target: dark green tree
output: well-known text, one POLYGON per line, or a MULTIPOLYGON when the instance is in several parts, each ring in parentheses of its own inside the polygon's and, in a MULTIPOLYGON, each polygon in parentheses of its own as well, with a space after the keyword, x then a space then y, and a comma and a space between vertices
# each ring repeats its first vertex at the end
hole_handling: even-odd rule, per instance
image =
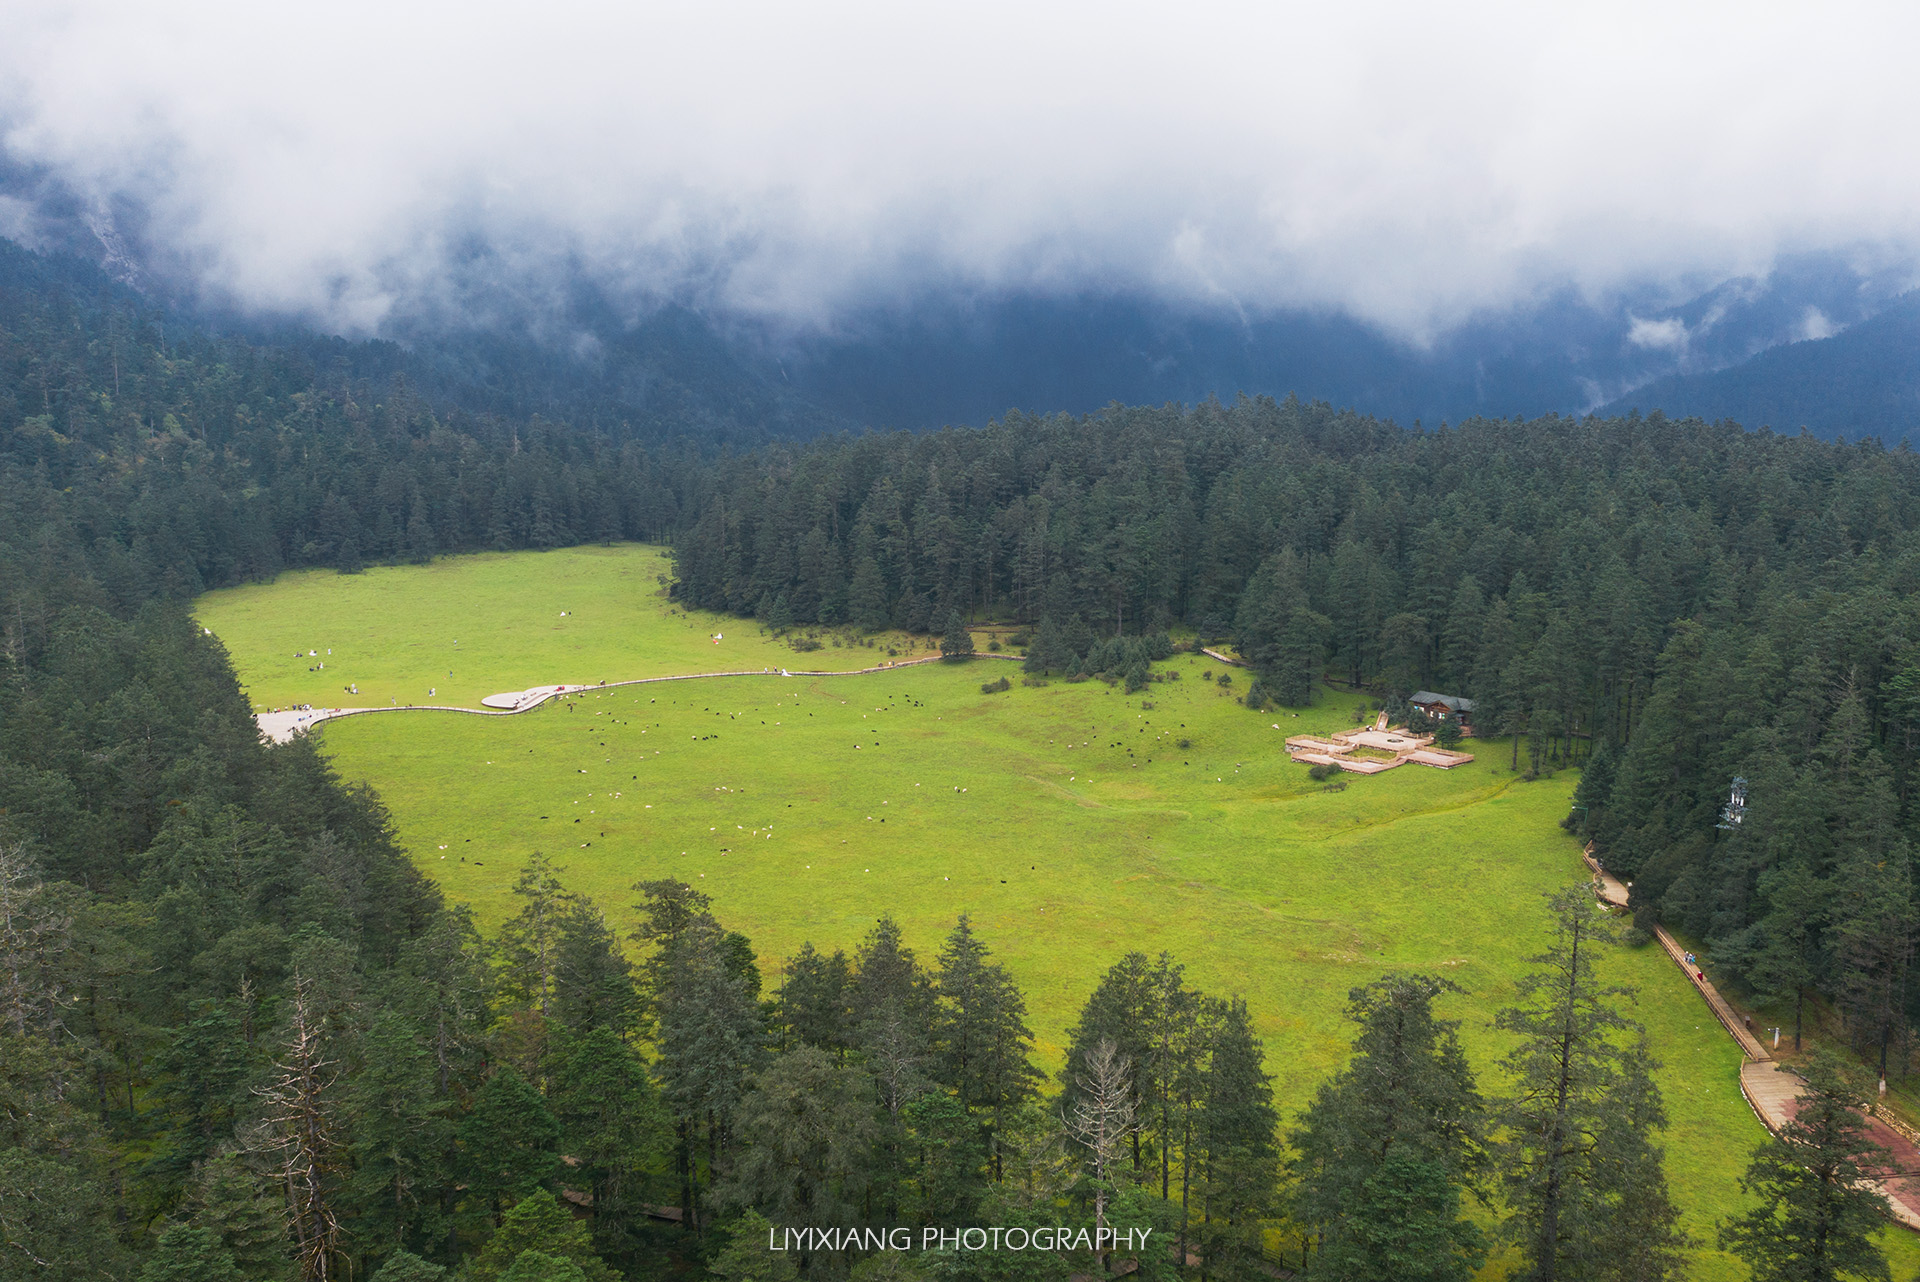
POLYGON ((762 1013, 746 980, 732 965, 726 936, 708 917, 692 922, 673 946, 657 1003, 659 1056, 656 1066, 665 1104, 676 1128, 676 1165, 680 1184, 684 1223, 698 1230, 704 1223, 705 1206, 698 1162, 705 1157, 708 1186, 722 1177, 734 1143, 738 1111, 764 1055, 765 1029, 762 1013))
POLYGON ((231 1255, 220 1242, 218 1236, 209 1230, 176 1224, 168 1228, 160 1235, 154 1251, 145 1261, 139 1274, 139 1282, 245 1282, 231 1255))
POLYGON ((1332 1278, 1387 1282, 1392 1279, 1469 1279, 1487 1252, 1483 1236, 1462 1214, 1462 1192, 1475 1190, 1484 1162, 1485 1109, 1457 1039, 1456 1023, 1434 1019, 1432 1001, 1455 988, 1445 981, 1422 975, 1392 974, 1350 993, 1349 1015, 1360 1027, 1350 1065, 1321 1088, 1291 1135, 1294 1219, 1313 1228, 1321 1243, 1314 1273, 1332 1278))
POLYGON ((1027 1024, 1024 997, 1002 967, 987 960, 991 952, 972 930, 969 918, 963 914, 941 949, 934 987, 938 1000, 933 1019, 933 1076, 956 1095, 962 1106, 982 1114, 990 1129, 990 1158, 997 1178, 1001 1158, 991 1139, 992 1131, 1004 1123, 1007 1114, 1033 1095, 1040 1073, 1031 1065, 1032 1034, 1027 1024))
POLYGON ((449 1101, 436 1092, 433 1056, 412 1021, 395 1011, 376 1012, 362 1036, 364 1067, 347 1083, 352 1162, 347 1198, 356 1242, 376 1254, 406 1246, 424 1247, 443 1231, 439 1191, 449 1183, 446 1163, 456 1127, 449 1115, 449 1101))
POLYGON ((1495 1026, 1518 1035, 1521 1043, 1502 1061, 1517 1089, 1498 1109, 1507 1136, 1498 1149, 1511 1214, 1507 1227, 1520 1248, 1528 1282, 1597 1276, 1612 1262, 1638 1253, 1658 1268, 1647 1277, 1673 1276, 1680 1238, 1671 1218, 1658 1148, 1652 1147, 1650 1133, 1664 1119, 1645 1054, 1625 1038, 1640 1030, 1611 1004, 1632 991, 1600 983, 1594 971, 1603 947, 1616 942, 1588 887, 1576 885, 1552 896, 1553 942, 1533 963, 1540 968, 1519 981, 1517 1005, 1498 1012, 1495 1026))
POLYGON ((500 967, 500 992, 509 1000, 530 1008, 542 1021, 550 1017, 563 921, 573 901, 555 875, 550 858, 535 850, 511 890, 520 908, 501 928, 495 945, 500 967))
MULTIPOLYGON (((871 1146, 876 1136, 873 1095, 864 1073, 835 1065, 828 1053, 805 1045, 773 1060, 739 1106, 740 1133, 747 1138, 721 1191, 722 1200, 758 1210, 777 1223, 823 1227, 859 1223, 871 1164, 871 1146)), ((803 1250, 797 1262, 807 1270, 812 1256, 803 1250)))
POLYGON ((1280 1170, 1277 1114, 1272 1101, 1271 1079, 1264 1069, 1263 1047, 1253 1032, 1248 1008, 1244 1000, 1216 1003, 1206 1023, 1207 1059, 1201 1083, 1199 1115, 1193 1141, 1195 1174, 1188 1231, 1209 1275, 1230 1280, 1258 1276, 1266 1268, 1262 1220, 1274 1210, 1280 1170))
POLYGON ((529 1249, 521 1253, 500 1277, 500 1282, 591 1282, 591 1276, 577 1264, 571 1260, 535 1249, 529 1249))
POLYGON ((948 615, 940 645, 941 653, 944 659, 955 660, 971 658, 975 652, 974 642, 965 620, 958 610, 952 610, 948 615))
POLYGON ((368 1282, 444 1282, 448 1275, 445 1268, 404 1250, 398 1250, 391 1254, 371 1276, 368 1282))
POLYGON ((559 1125, 564 1152, 578 1163, 567 1172, 570 1182, 584 1183, 592 1197, 593 1233, 603 1253, 618 1259, 633 1246, 632 1238, 644 1215, 642 1197, 651 1173, 665 1169, 672 1131, 659 1094, 638 1054, 610 1029, 597 1027, 572 1044, 553 1072, 549 1103, 559 1125))
POLYGON ((841 1057, 850 1047, 849 988, 853 978, 845 955, 837 950, 829 957, 822 956, 808 941, 786 964, 785 976, 776 996, 776 1021, 785 1049, 809 1044, 841 1057))
POLYGON ((726 1282, 796 1282, 800 1275, 791 1255, 783 1251, 770 1251, 767 1246, 771 1222, 749 1207, 727 1228, 727 1241, 708 1266, 707 1273, 726 1282))
POLYGON ((503 1066, 490 1076, 476 1094, 470 1111, 459 1125, 461 1166, 468 1197, 489 1223, 497 1223, 502 1211, 527 1197, 554 1174, 559 1159, 554 1147, 560 1135, 559 1125, 541 1095, 512 1068, 503 1066))
POLYGON ((541 1190, 524 1197, 504 1215, 499 1226, 467 1268, 472 1282, 500 1282, 527 1252, 537 1253, 568 1263, 590 1282, 619 1282, 619 1276, 595 1254, 587 1224, 575 1219, 549 1191, 541 1190))
POLYGON ((249 1282, 280 1282, 295 1275, 284 1220, 284 1194, 275 1188, 271 1177, 253 1167, 231 1148, 224 1148, 202 1164, 195 1174, 185 1205, 194 1226, 214 1232, 249 1282))
POLYGON ((1332 624, 1325 615, 1315 612, 1305 585, 1301 563, 1290 547, 1264 561, 1241 597, 1234 629, 1239 651, 1259 673, 1262 684, 1279 703, 1301 708, 1311 703, 1321 682, 1332 624))
POLYGON ((584 896, 570 897, 561 908, 554 947, 552 1020, 575 1040, 595 1029, 606 1029, 622 1039, 634 1035, 640 1023, 640 1000, 632 975, 632 968, 600 910, 584 896))
POLYGON ((1884 1197, 1871 1183, 1873 1171, 1883 1168, 1887 1153, 1871 1141, 1859 1114, 1866 1099, 1846 1078, 1835 1060, 1817 1056, 1804 1071, 1808 1087, 1793 1118, 1778 1133, 1755 1149, 1741 1188, 1761 1201, 1753 1210, 1720 1225, 1721 1245, 1748 1263, 1757 1282, 1836 1282, 1848 1278, 1885 1280, 1890 1276, 1885 1258, 1875 1240, 1889 1213, 1884 1197))

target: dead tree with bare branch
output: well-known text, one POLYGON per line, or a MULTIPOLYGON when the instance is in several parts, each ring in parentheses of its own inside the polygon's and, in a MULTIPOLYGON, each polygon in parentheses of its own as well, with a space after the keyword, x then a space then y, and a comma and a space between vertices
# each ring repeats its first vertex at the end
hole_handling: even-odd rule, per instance
POLYGON ((1104 1038, 1087 1054, 1085 1073, 1076 1076, 1078 1099, 1062 1120, 1070 1136, 1084 1148, 1093 1190, 1097 1227, 1107 1228, 1106 1211, 1113 1192, 1112 1173, 1137 1125, 1131 1090, 1132 1066, 1130 1059, 1119 1052, 1112 1038, 1104 1038))
POLYGON ((337 1062, 326 1056, 320 1020, 316 1015, 309 980, 295 973, 289 1027, 274 1082, 256 1091, 268 1104, 262 1146, 277 1158, 275 1173, 286 1189, 288 1230, 296 1244, 303 1282, 326 1282, 345 1277, 345 1262, 340 1246, 342 1228, 332 1204, 332 1186, 341 1155, 335 1136, 330 1089, 337 1075, 337 1062))

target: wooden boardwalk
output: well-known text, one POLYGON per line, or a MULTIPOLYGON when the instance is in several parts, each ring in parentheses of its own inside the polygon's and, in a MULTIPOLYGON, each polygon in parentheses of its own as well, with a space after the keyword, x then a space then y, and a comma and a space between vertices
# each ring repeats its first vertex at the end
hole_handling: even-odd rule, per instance
MULTIPOLYGON (((371 714, 426 711, 488 716, 511 716, 530 711, 553 699, 589 692, 656 683, 736 677, 821 678, 880 673, 944 660, 942 655, 936 654, 859 669, 830 671, 771 668, 669 675, 587 685, 559 685, 533 688, 523 693, 528 697, 509 706, 473 708, 459 705, 413 704, 387 707, 342 707, 257 713, 255 719, 263 739, 280 744, 324 721, 371 714)), ((1021 656, 991 653, 970 655, 974 659, 1024 661, 1021 656)))
MULTIPOLYGON (((1699 967, 1686 962, 1686 952, 1663 927, 1655 927, 1654 936, 1670 959, 1678 966, 1743 1053, 1739 1089, 1767 1130, 1776 1134, 1796 1114, 1805 1080, 1773 1059, 1767 1048, 1718 992, 1699 967)), ((1863 1116, 1871 1139, 1889 1154, 1877 1185, 1887 1198, 1893 1220, 1909 1230, 1920 1231, 1920 1136, 1889 1118, 1870 1111, 1863 1116)), ((1588 846, 1581 854, 1593 874, 1595 895, 1604 902, 1624 909, 1628 905, 1629 889, 1599 864, 1588 846)))

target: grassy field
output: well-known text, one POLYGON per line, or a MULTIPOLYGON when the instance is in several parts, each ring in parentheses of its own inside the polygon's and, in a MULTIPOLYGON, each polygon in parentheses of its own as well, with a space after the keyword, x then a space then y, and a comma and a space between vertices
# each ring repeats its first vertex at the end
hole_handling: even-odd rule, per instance
POLYGON ((476 707, 484 695, 550 684, 584 684, 661 674, 779 667, 837 671, 876 665, 894 648, 904 656, 927 653, 928 639, 886 633, 855 649, 826 642, 819 650, 802 654, 749 621, 688 614, 666 603, 662 589, 669 566, 663 550, 639 544, 440 559, 428 566, 376 567, 351 576, 324 569, 289 573, 274 581, 209 593, 197 602, 196 617, 225 644, 256 707, 387 705, 431 702, 476 707))
MULTIPOLYGON (((1489 1092, 1504 1041, 1489 1025, 1541 943, 1544 895, 1582 876, 1573 842, 1560 831, 1574 777, 1526 783, 1506 771, 1503 744, 1467 744, 1481 759, 1447 773, 1411 765, 1326 792, 1283 754, 1285 734, 1351 726, 1354 700, 1337 692, 1302 714, 1254 715, 1211 680, 1220 664, 1180 655, 1158 668, 1168 678, 1131 697, 1096 681, 980 693, 1014 665, 985 659, 856 676, 731 678, 591 692, 512 719, 420 712, 345 719, 320 731, 343 776, 378 787, 413 858, 489 926, 509 911, 507 889, 536 848, 625 928, 635 880, 675 875, 710 893, 723 920, 752 936, 770 980, 802 941, 851 951, 879 914, 892 913, 925 959, 963 911, 1024 988, 1047 1067, 1058 1067, 1064 1033, 1103 970, 1127 950, 1170 951, 1205 991, 1246 996, 1261 1030, 1282 1105, 1292 1112, 1343 1059, 1350 1034, 1340 1017, 1347 990, 1391 968, 1442 973, 1466 990, 1450 1006, 1489 1092)), ((428 616, 490 655, 498 689, 539 680, 568 653, 593 657, 593 680, 710 666, 709 631, 778 666, 780 648, 740 622, 678 615, 648 590, 650 551, 476 559, 385 573, 384 599, 416 603, 396 629, 415 640, 381 644, 377 618, 349 623, 373 682, 409 679, 428 616), (464 582, 539 583, 553 565, 573 568, 573 587, 508 623, 549 650, 518 670, 464 582), (578 630, 552 642, 542 631, 568 595, 581 602, 578 630), (619 607, 593 605, 593 564, 608 566, 619 607)), ((1713 1222, 1741 1204, 1735 1182, 1762 1130, 1737 1092, 1738 1053, 1679 975, 1651 946, 1610 958, 1609 978, 1639 987, 1638 1009, 1664 1062, 1669 1173, 1701 1249, 1695 1278, 1738 1278, 1744 1272, 1711 1248, 1713 1222)), ((358 610, 320 600, 333 584, 355 593, 372 577, 303 576, 209 601, 201 616, 226 640, 257 702, 291 701, 286 670, 242 647, 237 637, 270 635, 274 615, 320 613, 353 622, 358 610)), ((1897 1278, 1920 1268, 1915 1241, 1890 1234, 1897 1278)), ((828 648, 802 657, 849 667, 876 652, 828 648)))

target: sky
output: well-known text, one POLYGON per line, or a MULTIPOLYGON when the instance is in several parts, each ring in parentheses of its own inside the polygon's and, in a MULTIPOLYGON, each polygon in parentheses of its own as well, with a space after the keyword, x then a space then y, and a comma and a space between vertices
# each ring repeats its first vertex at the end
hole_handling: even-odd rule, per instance
MULTIPOLYGON (((475 3, 0 2, 0 149, 14 164, 52 175, 90 201, 137 205, 159 259, 224 304, 307 315, 346 333, 377 332, 399 309, 427 307, 480 270, 530 286, 584 271, 625 299, 669 299, 808 327, 929 290, 1125 291, 1242 308, 1333 308, 1416 340, 1473 315, 1573 288, 1594 297, 1654 283, 1682 290, 1765 271, 1782 254, 1837 251, 1883 270, 1920 260, 1920 78, 1911 73, 1920 7, 1889 4, 1207 4, 475 3)), ((0 234, 32 237, 29 210, 0 200, 0 234)))

